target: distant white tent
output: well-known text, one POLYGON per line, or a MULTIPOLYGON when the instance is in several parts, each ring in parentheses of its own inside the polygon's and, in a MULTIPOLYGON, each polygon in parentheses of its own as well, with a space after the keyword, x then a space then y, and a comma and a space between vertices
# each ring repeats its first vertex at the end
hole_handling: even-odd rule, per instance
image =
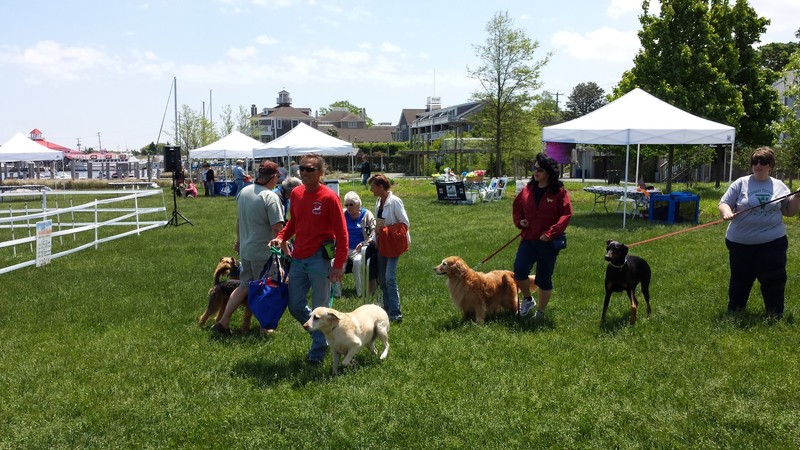
POLYGON ((63 160, 63 152, 49 149, 33 141, 21 133, 18 133, 0 147, 0 162, 44 161, 52 161, 63 160))
POLYGON ((252 149, 253 158, 264 158, 298 156, 310 153, 315 153, 326 156, 345 156, 353 154, 356 150, 352 144, 317 130, 301 122, 291 130, 282 136, 268 143, 257 146, 252 149))
MULTIPOLYGON (((543 141, 583 144, 626 145, 626 159, 625 184, 627 185, 628 164, 631 144, 672 144, 689 145, 712 144, 727 144, 731 146, 729 182, 731 178, 735 135, 735 128, 695 116, 663 101, 640 89, 636 88, 618 99, 586 115, 570 121, 543 128, 543 141)), ((625 225, 625 215, 623 215, 623 228, 625 225)), ((637 176, 638 174, 638 155, 637 157, 637 176)))
POLYGON ((238 131, 234 130, 232 133, 208 145, 195 149, 189 151, 189 157, 192 159, 238 159, 253 158, 253 148, 262 144, 261 142, 246 135, 238 131))

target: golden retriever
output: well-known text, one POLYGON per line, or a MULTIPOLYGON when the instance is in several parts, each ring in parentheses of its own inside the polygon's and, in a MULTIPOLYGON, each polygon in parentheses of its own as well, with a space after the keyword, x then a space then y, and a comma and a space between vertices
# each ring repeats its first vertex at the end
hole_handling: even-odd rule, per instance
POLYGON ((350 313, 340 312, 330 308, 318 307, 313 310, 308 321, 302 325, 308 331, 321 331, 331 349, 333 358, 332 373, 336 376, 339 364, 339 358, 344 354, 343 366, 349 366, 353 362, 353 358, 360 349, 367 345, 373 354, 377 355, 375 344, 376 339, 380 339, 384 347, 379 359, 384 360, 388 356, 389 345, 388 341, 389 317, 382 307, 372 304, 368 304, 359 307, 350 313))
MULTIPOLYGON (((462 312, 464 320, 473 318, 477 324, 483 324, 487 315, 498 312, 503 308, 517 312, 519 307, 518 292, 512 271, 504 270, 496 270, 486 273, 476 271, 467 266, 462 258, 455 256, 451 256, 443 260, 434 270, 436 274, 448 276, 447 284, 451 298, 455 306, 462 312)), ((530 279, 532 292, 536 289, 535 277, 531 275, 530 279)))

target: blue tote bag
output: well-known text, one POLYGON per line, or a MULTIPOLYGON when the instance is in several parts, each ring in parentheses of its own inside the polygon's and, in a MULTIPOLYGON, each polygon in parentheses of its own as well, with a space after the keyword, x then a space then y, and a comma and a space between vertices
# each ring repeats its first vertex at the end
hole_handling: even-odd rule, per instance
POLYGON ((276 255, 272 255, 265 265, 258 279, 249 282, 248 293, 248 306, 259 322, 262 328, 267 329, 276 329, 279 321, 288 306, 288 294, 287 273, 281 278, 281 266, 279 257, 276 255), (277 264, 277 277, 274 279, 268 276, 269 270, 273 264, 277 264))

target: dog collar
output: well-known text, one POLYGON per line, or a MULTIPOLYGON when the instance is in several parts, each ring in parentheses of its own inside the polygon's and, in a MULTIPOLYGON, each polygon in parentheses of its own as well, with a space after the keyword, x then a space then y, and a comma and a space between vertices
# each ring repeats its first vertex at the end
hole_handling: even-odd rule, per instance
POLYGON ((622 264, 618 265, 616 265, 610 262, 607 264, 614 268, 621 270, 623 269, 627 262, 627 258, 622 264))

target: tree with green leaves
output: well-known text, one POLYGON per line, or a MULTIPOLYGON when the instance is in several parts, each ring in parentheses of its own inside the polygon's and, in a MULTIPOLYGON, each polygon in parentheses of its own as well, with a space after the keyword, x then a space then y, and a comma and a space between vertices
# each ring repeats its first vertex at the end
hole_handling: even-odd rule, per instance
POLYGON ((319 112, 320 117, 323 117, 329 113, 335 108, 344 108, 353 114, 359 116, 364 112, 364 119, 366 123, 367 128, 372 127, 374 123, 372 119, 367 115, 364 109, 353 104, 345 100, 341 100, 330 104, 328 107, 320 107, 319 112))
MULTIPOLYGON (((800 49, 800 43, 794 42, 781 43, 777 42, 760 46, 757 50, 757 57, 760 64, 764 67, 772 70, 778 73, 782 73, 786 68, 793 53, 800 49)), ((800 39, 800 27, 795 33, 795 38, 800 39)))
POLYGON ((778 136, 771 125, 780 118, 781 105, 773 85, 778 78, 779 73, 765 68, 760 64, 757 51, 754 47, 766 30, 770 20, 759 16, 746 0, 737 0, 732 7, 725 2, 713 2, 710 11, 711 23, 722 45, 717 48, 724 49, 717 57, 717 67, 740 93, 744 113, 737 122, 727 122, 737 127, 736 141, 744 146, 750 148, 773 144, 778 136))
POLYGON ((605 91, 594 82, 589 82, 585 83, 581 83, 575 86, 568 98, 564 115, 564 120, 571 120, 585 115, 603 106, 607 103, 605 91))
POLYGON ((476 69, 467 68, 468 75, 480 83, 482 90, 473 94, 473 98, 482 102, 484 106, 477 119, 481 124, 481 128, 484 132, 483 137, 492 139, 494 152, 495 176, 504 174, 502 148, 505 134, 507 139, 514 142, 515 138, 508 136, 517 133, 524 133, 526 129, 516 127, 517 122, 515 117, 531 103, 533 91, 539 88, 541 84, 539 80, 541 69, 549 60, 550 53, 542 60, 534 61, 534 55, 539 45, 538 41, 531 40, 522 28, 514 28, 513 21, 506 12, 497 12, 486 25, 487 39, 483 45, 472 45, 481 63, 476 69), (509 125, 515 128, 504 128, 509 125))
POLYGON ((785 84, 785 97, 793 100, 782 109, 782 119, 778 126, 782 139, 780 143, 780 165, 789 175, 790 187, 792 187, 793 174, 800 169, 800 48, 790 56, 782 76, 785 84))
POLYGON ((258 139, 257 131, 252 118, 249 112, 245 106, 241 105, 240 104, 236 118, 236 126, 237 130, 246 135, 255 138, 253 139, 258 139))
MULTIPOLYGON (((174 135, 173 139, 181 148, 182 154, 188 154, 189 150, 201 147, 211 143, 219 139, 220 137, 215 130, 209 119, 191 108, 184 104, 181 109, 178 115, 178 135, 176 140, 174 135)), ((171 133, 167 132, 168 136, 171 133)))
POLYGON ((759 61, 761 65, 776 72, 782 72, 789 62, 790 57, 794 51, 800 48, 800 44, 792 42, 784 43, 775 42, 760 46, 757 51, 759 61))
POLYGON ((228 104, 223 107, 220 116, 220 120, 219 131, 222 136, 227 136, 233 132, 235 128, 236 124, 233 118, 232 106, 228 104))
MULTIPOLYGON (((659 98, 693 114, 719 122, 734 125, 737 129, 737 137, 745 143, 769 138, 770 123, 775 119, 775 95, 770 93, 769 77, 758 64, 752 45, 756 43, 769 21, 758 16, 745 0, 737 0, 733 6, 726 0, 662 0, 659 15, 648 13, 650 1, 644 0, 641 21, 642 29, 638 32, 642 48, 634 59, 634 67, 624 75, 614 94, 616 98, 639 86, 659 98)), ((675 162, 674 146, 669 146, 667 184, 667 191, 671 190, 672 167, 675 162)), ((719 157, 715 177, 718 184, 721 174, 719 157)))

